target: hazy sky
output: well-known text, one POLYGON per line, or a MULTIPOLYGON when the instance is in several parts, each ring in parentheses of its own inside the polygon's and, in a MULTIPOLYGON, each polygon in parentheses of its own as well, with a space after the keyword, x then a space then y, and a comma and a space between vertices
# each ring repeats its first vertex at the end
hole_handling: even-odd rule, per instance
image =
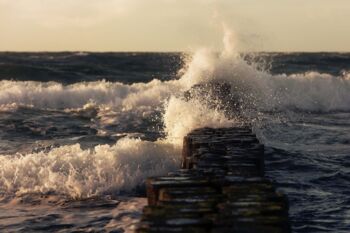
POLYGON ((60 51, 64 50, 85 51, 183 51, 205 46, 217 48, 221 47, 222 29, 223 22, 233 30, 237 38, 241 49, 272 51, 350 51, 350 0, 176 0, 0 0, 0 51, 60 51))

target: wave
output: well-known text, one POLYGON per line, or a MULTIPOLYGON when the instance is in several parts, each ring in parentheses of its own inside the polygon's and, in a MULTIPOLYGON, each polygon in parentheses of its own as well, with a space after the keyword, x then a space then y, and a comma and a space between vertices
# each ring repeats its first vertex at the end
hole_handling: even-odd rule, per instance
POLYGON ((339 76, 335 76, 328 74, 310 71, 305 73, 297 73, 289 75, 284 74, 274 75, 265 70, 261 69, 259 64, 250 64, 237 53, 232 52, 229 56, 225 51, 219 54, 206 49, 202 49, 195 54, 187 71, 179 81, 188 88, 195 84, 206 82, 225 82, 231 84, 231 92, 237 96, 245 109, 253 108, 262 111, 288 111, 292 110, 325 112, 334 111, 350 111, 350 72, 344 72, 339 76))
MULTIPOLYGON (((22 100, 17 102, 28 106, 44 108, 66 107, 65 111, 93 116, 95 108, 99 109, 97 115, 103 124, 111 124, 116 122, 115 116, 123 112, 127 115, 138 114, 142 117, 147 117, 147 112, 166 104, 163 117, 164 126, 167 137, 153 142, 127 137, 119 140, 113 145, 100 145, 90 149, 82 149, 80 144, 63 146, 46 151, 21 155, 0 155, 0 193, 7 195, 15 194, 20 195, 27 193, 54 193, 75 198, 84 198, 97 195, 108 194, 117 194, 121 192, 130 192, 143 183, 146 177, 159 175, 163 175, 178 168, 180 163, 180 155, 182 140, 187 133, 195 128, 207 126, 215 127, 232 125, 233 121, 226 118, 224 114, 215 109, 211 109, 195 100, 188 102, 176 94, 182 93, 177 81, 161 82, 155 79, 153 82, 144 84, 126 85, 105 82, 77 84, 73 87, 66 87, 53 83, 45 84, 49 87, 43 90, 41 83, 25 83, 25 89, 34 93, 30 102, 20 94, 21 98, 8 97, 13 99, 22 100), (79 99, 73 99, 68 95, 62 93, 50 96, 50 87, 58 87, 60 91, 74 95, 79 99), (46 99, 44 103, 40 100, 44 95, 46 99), (75 93, 77 86, 81 93, 75 93), (114 111, 119 111, 118 113, 110 115, 114 111), (112 93, 109 97, 108 93, 112 93), (50 97, 52 101, 48 101, 50 97)), ((127 118, 120 124, 127 123, 127 118)))
POLYGON ((155 79, 148 83, 124 84, 116 82, 99 81, 93 82, 84 82, 68 85, 52 82, 47 83, 31 81, 10 81, 6 80, 0 81, 0 109, 8 109, 14 106, 29 106, 37 108, 56 109, 71 109, 82 108, 89 103, 101 108, 112 108, 123 111, 141 109, 145 112, 162 106, 172 96, 181 96, 182 92, 199 83, 212 82, 226 82, 231 84, 232 90, 242 101, 247 106, 253 106, 262 110, 286 110, 295 109, 309 111, 319 111, 323 112, 340 110, 345 111, 350 110, 350 73, 345 72, 340 76, 334 76, 329 74, 314 72, 299 73, 288 75, 284 74, 272 75, 266 71, 258 69, 258 65, 250 64, 237 54, 231 55, 218 54, 206 49, 203 49, 194 54, 182 77, 178 80, 162 81, 155 79))
POLYGON ((143 183, 146 177, 162 175, 179 168, 182 138, 190 131, 198 127, 210 126, 215 127, 232 125, 234 121, 228 119, 221 113, 216 110, 211 109, 194 102, 187 102, 173 96, 167 104, 164 120, 167 138, 152 142, 128 137, 120 139, 113 145, 100 145, 93 148, 83 150, 79 144, 58 147, 51 150, 21 155, 0 155, 0 193, 20 195, 26 193, 54 193, 76 198, 82 198, 104 194, 117 194, 121 192, 130 192, 143 183))
POLYGON ((59 194, 68 195, 72 197, 87 197, 106 193, 113 194, 117 194, 121 191, 130 191, 138 185, 142 184, 146 177, 162 174, 177 168, 179 163, 179 147, 162 141, 156 142, 149 142, 136 139, 125 138, 120 140, 113 146, 104 145, 100 145, 91 150, 82 150, 79 144, 56 148, 47 153, 42 152, 40 153, 26 154, 25 156, 17 155, 0 157, 0 189, 2 193, 14 193, 19 194, 36 192, 45 193, 54 191, 59 194))
POLYGON ((154 80, 148 83, 140 83, 129 85, 116 82, 99 81, 93 82, 85 82, 69 85, 64 85, 59 83, 53 82, 44 83, 40 82, 28 81, 23 82, 19 81, 12 81, 4 80, 0 82, 0 105, 16 104, 21 105, 29 105, 38 108, 58 109, 73 108, 80 108, 89 103, 92 102, 98 105, 118 107, 122 109, 130 109, 134 107, 151 106, 156 106, 168 96, 172 93, 171 89, 175 89, 176 85, 173 81, 163 82, 158 80, 154 80))
POLYGON ((85 82, 68 85, 52 82, 45 83, 39 82, 0 81, 0 107, 7 111, 21 105, 37 108, 56 109, 73 112, 95 112, 101 124, 114 124, 119 113, 146 118, 157 109, 161 111, 166 138, 154 142, 144 141, 139 139, 125 138, 118 141, 113 146, 101 145, 90 149, 82 150, 79 144, 55 148, 48 152, 44 152, 21 155, 0 155, 0 193, 56 192, 73 197, 85 197, 107 193, 115 193, 132 190, 143 182, 146 177, 164 174, 177 168, 179 164, 182 139, 189 131, 201 127, 228 127, 235 123, 235 119, 229 119, 218 109, 212 109, 201 99, 186 101, 182 98, 183 92, 196 84, 211 82, 225 82, 231 84, 231 92, 238 98, 244 109, 254 109, 260 111, 287 111, 295 109, 306 111, 350 111, 350 75, 335 76, 315 72, 287 75, 273 75, 263 69, 258 69, 258 65, 249 63, 242 58, 232 45, 229 32, 225 35, 223 53, 217 53, 203 48, 194 54, 181 72, 181 77, 176 80, 166 81, 154 80, 148 83, 126 84, 105 81, 85 82))

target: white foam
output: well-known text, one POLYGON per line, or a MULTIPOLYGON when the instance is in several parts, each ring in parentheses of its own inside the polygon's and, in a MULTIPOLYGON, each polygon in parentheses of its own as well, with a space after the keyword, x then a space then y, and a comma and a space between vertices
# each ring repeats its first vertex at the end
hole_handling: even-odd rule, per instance
POLYGON ((54 149, 47 153, 42 152, 38 153, 28 154, 24 156, 17 155, 13 156, 0 156, 0 189, 1 193, 14 193, 19 194, 35 192, 45 193, 54 191, 55 193, 67 195, 73 197, 87 197, 106 193, 113 194, 117 194, 121 191, 129 191, 142 183, 146 177, 164 174, 178 168, 179 164, 179 153, 180 147, 163 141, 153 142, 142 141, 138 139, 125 138, 120 140, 114 146, 104 145, 97 146, 91 150, 82 150, 78 144, 69 146, 64 146, 54 149))
MULTIPOLYGON (((148 83, 139 83, 130 85, 114 82, 99 81, 78 83, 66 86, 55 82, 46 83, 29 81, 24 82, 0 80, 0 110, 5 111, 13 109, 17 106, 28 106, 38 108, 61 109, 78 109, 92 102, 97 108, 121 111, 138 111, 140 116, 162 106, 171 96, 178 95, 195 84, 213 81, 230 83, 235 91, 239 93, 246 103, 267 110, 276 109, 280 110, 287 109, 296 109, 314 111, 330 111, 339 110, 346 111, 350 110, 350 76, 347 72, 340 76, 335 76, 314 72, 309 72, 302 74, 282 75, 272 75, 266 71, 257 70, 255 66, 249 64, 235 52, 227 52, 233 47, 227 46, 223 53, 216 53, 207 49, 201 49, 194 54, 183 75, 179 80, 166 81, 154 80, 148 83)), ((225 39, 226 43, 231 40, 225 39)))
POLYGON ((194 54, 187 70, 179 81, 184 86, 188 88, 195 84, 214 81, 230 83, 232 87, 232 92, 236 92, 243 102, 245 107, 252 106, 257 109, 264 110, 277 110, 281 111, 295 109, 307 111, 350 111, 350 74, 345 72, 340 76, 336 76, 315 72, 309 72, 301 74, 284 75, 286 74, 272 75, 266 71, 257 69, 258 65, 250 64, 239 56, 237 52, 231 50, 235 47, 230 44, 235 33, 225 32, 224 43, 224 50, 220 53, 214 52, 207 49, 201 49, 194 54))
POLYGON ((158 106, 160 102, 170 95, 175 87, 176 83, 171 81, 166 82, 162 82, 158 80, 154 80, 148 83, 139 83, 128 85, 116 82, 99 81, 93 82, 85 82, 68 85, 64 85, 54 82, 50 82, 46 83, 30 81, 14 81, 2 80, 0 83, 0 105, 10 104, 29 105, 38 108, 60 109, 73 108, 81 108, 85 105, 92 102, 98 105, 103 105, 115 107, 122 109, 131 109, 136 107, 149 106, 158 106))
POLYGON ((181 145, 184 136, 194 129, 198 128, 207 127, 228 127, 233 125, 234 121, 235 120, 226 118, 225 114, 217 109, 211 109, 201 101, 195 99, 188 101, 176 97, 172 97, 167 104, 164 116, 165 131, 167 132, 167 140, 172 143, 181 145))
POLYGON ((291 109, 295 108, 300 110, 311 111, 320 111, 324 112, 341 110, 340 111, 350 111, 350 79, 349 75, 336 77, 328 74, 324 74, 316 72, 309 72, 302 74, 284 75, 270 76, 265 85, 269 88, 271 98, 267 98, 266 105, 270 103, 271 107, 282 110, 291 109))
POLYGON ((14 103, 10 104, 1 104, 0 107, 0 112, 15 112, 18 108, 19 107, 18 104, 14 103))

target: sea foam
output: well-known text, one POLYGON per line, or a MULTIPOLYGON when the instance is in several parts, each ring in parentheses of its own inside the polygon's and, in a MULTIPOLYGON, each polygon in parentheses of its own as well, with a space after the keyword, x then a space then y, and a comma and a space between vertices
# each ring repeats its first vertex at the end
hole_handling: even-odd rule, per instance
POLYGON ((117 194, 121 191, 131 191, 138 185, 142 184, 145 177, 163 174, 177 168, 179 164, 179 157, 173 155, 178 155, 180 148, 175 145, 163 141, 155 142, 150 142, 137 139, 124 138, 115 143, 113 146, 103 145, 96 146, 94 149, 82 150, 79 144, 68 146, 63 146, 53 149, 47 153, 43 152, 23 155, 9 155, 0 157, 0 191, 3 193, 14 193, 19 194, 37 192, 45 193, 50 192, 67 195, 77 198, 103 194, 117 194))

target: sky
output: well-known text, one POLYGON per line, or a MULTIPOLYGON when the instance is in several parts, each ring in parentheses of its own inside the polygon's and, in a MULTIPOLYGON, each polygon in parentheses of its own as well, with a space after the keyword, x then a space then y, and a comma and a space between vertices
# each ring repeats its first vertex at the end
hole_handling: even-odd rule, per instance
POLYGON ((223 25, 234 33, 240 50, 248 51, 306 51, 310 52, 321 51, 333 51, 346 52, 350 51, 350 0, 0 0, 0 51, 189 51, 202 47, 207 47, 219 49, 222 43, 223 31, 223 25))

